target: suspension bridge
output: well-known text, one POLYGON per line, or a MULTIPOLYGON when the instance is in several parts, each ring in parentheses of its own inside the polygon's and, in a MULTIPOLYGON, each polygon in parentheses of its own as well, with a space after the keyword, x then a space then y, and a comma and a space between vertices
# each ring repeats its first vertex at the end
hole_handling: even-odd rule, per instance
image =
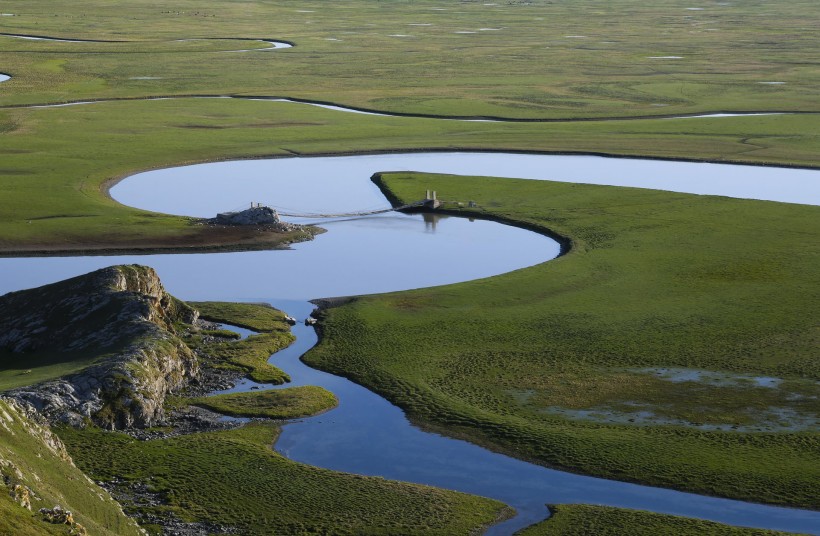
MULTIPOLYGON (((342 218, 361 217, 417 208, 439 208, 441 203, 437 198, 437 192, 428 190, 425 199, 395 207, 365 209, 346 212, 332 213, 310 212, 302 212, 273 205, 260 203, 251 202, 250 209, 268 207, 274 210, 278 216, 284 217, 310 219, 323 219, 342 218)), ((248 208, 242 208, 225 213, 225 215, 237 213, 248 208)))

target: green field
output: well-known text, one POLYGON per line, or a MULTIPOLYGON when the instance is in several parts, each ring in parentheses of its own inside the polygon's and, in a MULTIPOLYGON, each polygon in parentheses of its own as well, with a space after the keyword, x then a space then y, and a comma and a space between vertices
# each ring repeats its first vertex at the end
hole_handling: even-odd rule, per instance
POLYGON ((111 200, 101 188, 108 180, 141 170, 202 161, 261 156, 275 157, 367 151, 438 149, 473 149, 640 154, 668 158, 697 158, 705 160, 814 165, 820 145, 817 115, 767 116, 710 119, 652 120, 546 124, 518 123, 480 123, 364 116, 284 103, 188 99, 176 101, 116 102, 64 108, 0 111, 0 150, 3 172, 0 189, 0 250, 6 254, 36 250, 149 249, 159 246, 184 249, 188 246, 239 244, 258 245, 258 240, 294 240, 300 237, 267 234, 241 228, 226 236, 189 219, 126 208, 111 200), (192 124, 215 128, 189 128, 192 124))
MULTIPOLYGON (((279 432, 273 424, 256 423, 233 431, 195 434, 164 440, 138 441, 123 434, 93 430, 62 429, 60 434, 80 467, 95 479, 110 480, 115 478, 148 483, 150 490, 163 498, 164 503, 157 507, 128 505, 127 512, 162 515, 170 512, 188 522, 209 522, 237 528, 242 534, 468 534, 493 521, 505 506, 499 502, 429 487, 329 471, 293 462, 273 452, 271 446, 279 432)), ((145 526, 157 534, 156 527, 145 526)))
POLYGON ((820 366, 816 358, 818 302, 814 290, 818 251, 817 207, 633 189, 534 181, 389 173, 382 178, 393 196, 404 201, 421 189, 432 188, 450 202, 475 200, 480 208, 464 212, 557 232, 573 242, 569 253, 553 261, 493 278, 442 287, 367 297, 324 312, 321 344, 305 356, 309 364, 346 376, 378 392, 405 409, 416 422, 545 464, 580 472, 715 495, 813 508, 820 506, 820 446, 817 433, 820 366), (661 370, 718 377, 676 382, 658 375, 661 370), (773 377, 773 385, 759 386, 760 377, 773 377))
POLYGON ((268 390, 264 391, 217 395, 197 398, 189 400, 191 404, 206 408, 224 415, 253 418, 292 419, 314 415, 334 408, 338 403, 336 397, 328 391, 320 387, 314 386, 303 386, 277 390, 268 390))
POLYGON ((571 0, 485 3, 448 0, 391 0, 224 2, 183 0, 169 6, 143 0, 114 4, 98 0, 66 3, 43 0, 9 0, 2 9, 12 15, 0 20, 2 33, 117 41, 112 43, 35 42, 0 36, 3 58, 0 70, 15 77, 3 86, 0 103, 9 105, 101 98, 128 98, 177 94, 228 94, 289 96, 401 113, 532 118, 624 117, 729 110, 818 110, 820 74, 816 61, 820 45, 811 35, 820 22, 820 6, 811 0, 788 0, 770 4, 761 0, 725 4, 709 1, 699 11, 681 0, 657 0, 647 4, 626 0, 571 0), (261 43, 233 38, 275 38, 296 43, 293 49, 261 52, 227 52, 266 46, 261 43))
POLYGON ((213 229, 193 220, 124 208, 104 195, 111 181, 141 170, 220 159, 420 149, 480 149, 591 153, 816 166, 819 145, 817 42, 802 35, 820 18, 817 2, 791 0, 772 5, 757 1, 692 10, 679 1, 665 0, 641 7, 630 1, 538 2, 492 6, 458 2, 376 2, 369 0, 314 4, 303 2, 184 2, 169 8, 141 1, 115 5, 105 2, 60 3, 39 1, 5 3, 0 33, 117 41, 72 43, 26 40, 0 35, 0 69, 13 77, 0 85, 0 253, 169 250, 270 247, 308 238, 304 233, 281 235, 246 229, 213 229), (52 109, 8 108, 25 104, 224 94, 286 96, 408 114, 566 119, 559 123, 475 123, 356 115, 293 104, 212 99, 113 102, 52 109), (576 119, 669 115, 710 111, 770 111, 814 112, 809 114, 706 119, 572 122, 576 119), (284 38, 297 46, 273 51, 227 52, 268 45, 238 38, 284 38), (683 55, 684 61, 651 59, 663 55, 683 55))
MULTIPOLYGON (((294 339, 284 318, 285 314, 265 304, 255 304, 212 302, 191 302, 191 306, 200 311, 203 319, 219 322, 225 322, 260 332, 243 340, 235 340, 203 342, 203 338, 214 333, 196 332, 185 338, 185 342, 190 348, 200 350, 200 360, 214 368, 239 372, 257 382, 280 384, 290 381, 289 375, 267 362, 270 355, 290 345, 294 339)), ((219 332, 220 336, 232 334, 219 332)))

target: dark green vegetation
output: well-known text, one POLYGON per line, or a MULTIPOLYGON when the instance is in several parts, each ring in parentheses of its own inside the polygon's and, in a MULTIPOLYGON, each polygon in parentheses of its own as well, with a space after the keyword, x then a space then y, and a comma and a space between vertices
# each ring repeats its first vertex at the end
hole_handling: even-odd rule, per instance
POLYGON ((90 534, 106 536, 135 536, 139 534, 136 524, 125 516, 117 503, 103 490, 88 480, 82 472, 69 461, 65 453, 47 429, 23 417, 4 400, 0 400, 0 534, 26 536, 49 534, 66 535, 69 527, 46 524, 37 512, 41 508, 52 508, 58 504, 74 513, 75 520, 87 528, 90 534), (15 503, 11 495, 16 485, 27 486, 34 494, 26 493, 33 511, 28 510, 15 503))
POLYGON ((284 313, 264 304, 251 304, 216 302, 191 302, 191 306, 201 311, 202 318, 217 322, 225 322, 261 332, 240 341, 232 340, 203 344, 202 338, 213 333, 192 333, 185 341, 191 348, 200 350, 200 358, 207 364, 216 368, 241 371, 256 382, 281 384, 289 381, 289 376, 278 368, 268 363, 270 355, 290 344, 294 338, 284 320, 284 313))
MULTIPOLYGON (((279 430, 272 424, 251 424, 237 430, 215 433, 202 433, 162 440, 138 441, 125 435, 94 430, 65 429, 60 432, 80 467, 95 479, 123 478, 148 482, 150 488, 168 503, 154 510, 173 512, 185 520, 206 521, 236 527, 244 534, 468 534, 495 519, 504 505, 495 501, 428 487, 333 472, 296 463, 276 454, 270 447, 279 430)), ((153 510, 144 506, 142 513, 153 510)))
POLYGON ((584 536, 592 534, 599 536, 619 536, 627 533, 633 536, 677 536, 683 534, 708 534, 712 536, 772 536, 786 534, 776 531, 742 528, 712 522, 674 516, 657 514, 648 512, 591 505, 558 505, 549 507, 552 514, 549 519, 519 532, 515 536, 584 536))
POLYGON ((638 3, 631 0, 572 0, 486 3, 443 0, 326 2, 322 1, 230 2, 183 0, 169 6, 138 0, 124 5, 95 0, 68 3, 45 0, 6 0, 2 9, 17 16, 2 18, 2 32, 117 41, 113 43, 32 42, 0 36, 3 58, 0 70, 14 76, 3 87, 0 102, 7 104, 37 103, 96 98, 130 98, 162 95, 219 94, 274 95, 320 100, 392 112, 478 116, 575 118, 649 115, 720 110, 818 110, 820 75, 816 62, 820 45, 811 35, 820 22, 820 6, 812 0, 708 2, 698 10, 679 0, 638 3), (262 43, 232 38, 273 38, 295 42, 296 48, 275 51, 227 52, 268 46, 262 43))
POLYGON ((633 189, 515 180, 387 173, 383 183, 397 199, 409 199, 426 188, 436 188, 441 198, 453 202, 475 200, 479 206, 474 213, 560 233, 572 240, 572 251, 557 260, 497 277, 455 285, 361 298, 324 313, 321 344, 307 355, 308 363, 349 377, 377 391, 407 410, 414 420, 549 465, 597 475, 744 499, 817 508, 820 495, 820 440, 816 431, 820 366, 816 358, 818 302, 813 291, 820 249, 816 224, 820 208, 633 189), (810 431, 787 433, 713 432, 708 425, 768 428, 769 423, 756 421, 768 410, 810 431), (721 383, 661 380, 654 370, 660 367, 723 372, 729 379, 721 383), (670 420, 679 426, 645 426, 628 420, 641 411, 658 412, 657 425, 670 420), (758 387, 750 377, 758 375, 783 379, 772 387, 758 387), (580 409, 614 416, 590 419, 570 418, 580 409))
POLYGON ((337 405, 338 401, 332 393, 318 386, 302 386, 285 389, 220 395, 190 399, 191 404, 207 408, 219 413, 239 417, 283 419, 289 419, 310 416, 331 409, 337 405))

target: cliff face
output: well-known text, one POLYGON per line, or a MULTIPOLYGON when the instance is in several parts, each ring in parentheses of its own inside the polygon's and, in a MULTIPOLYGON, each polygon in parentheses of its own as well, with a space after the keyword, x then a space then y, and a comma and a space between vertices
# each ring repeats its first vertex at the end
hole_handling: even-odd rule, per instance
POLYGON ((154 269, 142 266, 130 265, 106 268, 76 278, 34 289, 12 293, 0 297, 0 348, 17 355, 30 356, 32 369, 43 360, 59 360, 60 356, 94 358, 91 365, 81 371, 35 385, 9 390, 8 395, 31 405, 51 420, 80 425, 88 418, 104 428, 152 427, 163 419, 163 400, 168 393, 198 374, 198 363, 193 353, 176 335, 177 326, 194 323, 199 313, 166 293, 154 269))

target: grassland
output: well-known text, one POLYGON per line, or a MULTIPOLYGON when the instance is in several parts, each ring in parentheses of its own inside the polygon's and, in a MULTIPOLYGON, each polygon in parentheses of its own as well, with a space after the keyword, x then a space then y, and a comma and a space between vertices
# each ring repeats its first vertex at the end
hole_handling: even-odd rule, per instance
POLYGON ((322 342, 305 357, 311 365, 342 374, 375 390, 405 409, 414 421, 552 466, 602 476, 749 500, 818 508, 820 464, 816 424, 818 415, 817 302, 813 289, 818 258, 817 207, 597 186, 415 174, 386 174, 383 179, 392 196, 406 200, 421 188, 435 188, 443 200, 475 200, 480 208, 462 211, 558 232, 572 241, 571 252, 554 261, 494 278, 443 287, 360 298, 351 303, 327 310, 322 323, 322 342), (687 371, 717 371, 729 378, 725 382, 673 381, 657 377, 656 370, 664 367, 687 371), (767 388, 758 385, 748 375, 777 377, 783 381, 767 388), (801 423, 805 426, 778 428, 778 422, 801 423), (766 423, 767 410, 783 417, 766 423), (636 418, 644 412, 653 413, 647 422, 636 418))
POLYGON ((775 531, 735 527, 712 522, 632 510, 589 505, 558 505, 550 507, 552 516, 547 520, 519 532, 515 536, 580 536, 592 534, 599 536, 616 536, 627 534, 634 536, 677 536, 683 534, 708 534, 714 536, 772 536, 786 534, 775 531))
MULTIPOLYGON (((317 100, 407 114, 494 116, 525 119, 588 119, 702 112, 773 110, 817 112, 817 42, 800 36, 820 14, 815 2, 792 0, 771 6, 759 1, 691 10, 672 0, 637 7, 633 2, 559 2, 493 6, 450 2, 245 3, 183 2, 170 9, 139 1, 117 6, 95 1, 68 4, 40 1, 7 3, 0 33, 103 40, 108 42, 48 42, 0 36, 1 70, 14 76, 0 86, 0 106, 190 95, 274 95, 317 100), (230 52, 268 45, 238 37, 287 39, 298 43, 294 48, 274 51, 230 52), (662 55, 683 55, 685 61, 651 59, 662 55)), ((54 109, 6 108, 0 112, 0 207, 0 254, 63 252, 271 247, 309 238, 303 233, 283 235, 244 228, 212 228, 194 220, 125 208, 107 198, 103 190, 111 181, 139 170, 219 159, 421 149, 474 149, 577 152, 817 166, 818 122, 817 114, 685 120, 531 124, 465 123, 367 116, 307 108, 298 104, 188 99, 169 101, 113 102, 54 109)))
MULTIPOLYGON (((111 179, 139 170, 217 159, 290 156, 347 152, 462 148, 469 149, 645 154, 658 157, 807 165, 815 165, 818 146, 818 115, 768 116, 737 118, 628 121, 546 124, 496 124, 365 116, 283 103, 188 99, 176 101, 117 102, 62 108, 0 111, 2 168, 0 184, 0 250, 7 254, 41 250, 144 249, 161 245, 178 248, 206 244, 254 245, 272 238, 247 227, 224 235, 189 219, 125 208, 107 197, 101 188, 111 179)), ((275 234, 272 240, 293 240, 298 238, 275 234)))
POLYGON ((42 0, 8 0, 2 9, 12 15, 0 19, 2 33, 103 40, 115 42, 38 42, 0 36, 3 58, 0 70, 14 77, 3 85, 1 104, 25 104, 84 99, 203 94, 276 95, 318 100, 399 113, 534 118, 624 117, 725 110, 818 110, 820 75, 816 61, 820 45, 811 35, 820 22, 820 7, 812 0, 787 0, 773 4, 758 0, 735 3, 707 2, 700 10, 678 0, 659 0, 643 5, 629 0, 546 1, 489 3, 448 0, 327 2, 295 0, 279 2, 206 2, 183 0, 170 7, 142 0, 119 6, 100 0, 67 3, 42 0), (258 52, 235 52, 266 45, 234 38, 276 38, 296 43, 293 49, 258 52))
MULTIPOLYGON (((820 147, 818 40, 810 37, 820 22, 820 4, 810 0, 691 5, 679 1, 569 0, 499 3, 428 1, 175 2, 173 8, 148 2, 12 0, 3 4, 0 32, 110 41, 77 43, 32 41, 0 35, 0 71, 13 77, 0 85, 0 254, 275 246, 308 237, 204 227, 196 220, 126 208, 106 197, 106 185, 138 170, 221 159, 427 149, 469 149, 593 153, 817 167, 820 147), (401 114, 564 120, 556 123, 477 123, 354 115, 293 104, 215 99, 143 100, 156 96, 227 95, 296 97, 401 114), (726 111, 814 112, 737 118, 620 121, 611 119, 726 111), (241 52, 266 44, 237 38, 277 38, 296 43, 290 50, 241 52), (103 99, 127 100, 38 110, 19 106, 103 99)), ((327 313, 323 344, 310 359, 369 385, 403 406, 418 421, 552 466, 745 499, 818 508, 818 471, 816 330, 816 282, 808 278, 817 265, 816 209, 606 188, 424 177, 447 197, 480 200, 481 214, 557 231, 573 240, 573 252, 557 261, 486 281, 360 300, 327 313), (662 375, 713 370, 721 381, 670 381, 662 375), (775 388, 758 385, 762 375, 777 377, 775 388), (650 408, 649 422, 634 416, 650 408)), ((82 465, 96 477, 148 481, 183 518, 231 523, 248 531, 407 533, 466 532, 493 518, 501 505, 435 490, 337 474, 292 464, 268 449, 277 431, 268 424, 242 430, 141 443, 102 431, 64 431, 82 465)), ((226 343, 220 357, 264 382, 286 379, 264 363, 265 353, 288 342, 273 331, 249 341, 226 343)), ((633 528, 638 515, 560 506, 556 518, 633 528)), ((399 197, 420 186, 418 177, 391 177, 390 186, 399 197)))
POLYGON ((191 404, 207 408, 219 413, 239 417, 279 419, 291 419, 314 415, 333 408, 339 403, 336 397, 330 392, 320 387, 314 386, 301 386, 288 389, 218 395, 190 399, 191 404))
POLYGON ((163 514, 170 510, 184 520, 209 522, 235 527, 245 534, 442 534, 468 534, 493 521, 504 506, 498 502, 439 489, 329 471, 292 462, 274 452, 270 447, 279 431, 273 424, 251 424, 239 429, 227 432, 196 434, 163 440, 137 441, 125 435, 93 430, 62 429, 61 434, 80 467, 96 479, 109 480, 117 478, 148 483, 151 490, 163 498, 166 504, 156 508, 142 507, 141 512, 163 514))

